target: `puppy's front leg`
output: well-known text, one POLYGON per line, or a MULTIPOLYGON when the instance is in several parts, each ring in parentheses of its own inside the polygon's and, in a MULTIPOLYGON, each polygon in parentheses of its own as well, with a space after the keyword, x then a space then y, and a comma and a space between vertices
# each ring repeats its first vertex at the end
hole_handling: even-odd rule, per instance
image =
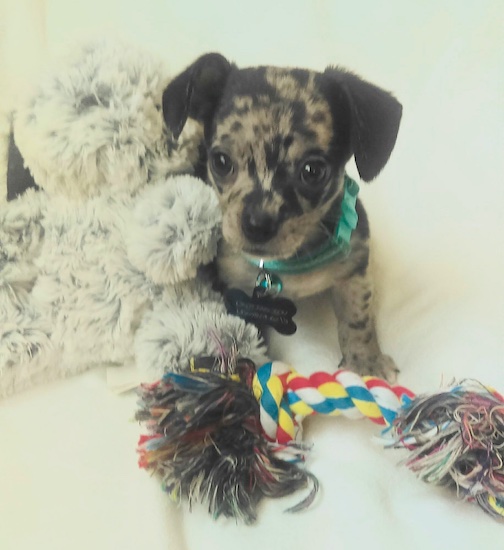
POLYGON ((373 291, 371 278, 367 271, 354 275, 345 281, 340 282, 333 292, 336 312, 338 319, 338 335, 343 358, 340 364, 340 368, 347 368, 355 371, 361 375, 371 375, 384 378, 391 382, 395 381, 398 371, 394 361, 388 356, 382 353, 379 346, 376 332, 373 305, 373 291))

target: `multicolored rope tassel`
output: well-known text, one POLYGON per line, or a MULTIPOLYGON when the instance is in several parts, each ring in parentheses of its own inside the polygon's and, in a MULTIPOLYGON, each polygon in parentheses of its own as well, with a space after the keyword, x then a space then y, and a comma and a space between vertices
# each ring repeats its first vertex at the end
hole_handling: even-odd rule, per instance
POLYGON ((307 497, 288 511, 296 511, 310 505, 318 489, 318 482, 311 474, 297 465, 305 450, 301 445, 283 446, 283 453, 288 452, 295 460, 282 460, 276 453, 281 447, 269 443, 263 436, 259 416, 259 406, 245 380, 251 377, 246 366, 241 375, 225 376, 207 369, 200 372, 177 373, 169 372, 157 383, 141 386, 139 408, 135 418, 144 424, 150 433, 140 437, 138 445, 139 465, 160 477, 163 488, 177 501, 204 502, 214 517, 234 517, 248 523, 255 522, 257 505, 263 497, 275 498, 291 494, 311 484, 312 488, 307 497))
POLYGON ((210 370, 183 374, 168 373, 158 383, 142 387, 140 405, 136 418, 146 424, 150 434, 141 438, 139 443, 140 465, 160 475, 165 489, 177 498, 206 502, 212 514, 236 517, 250 523, 255 520, 257 503, 264 497, 284 496, 312 483, 312 489, 307 497, 289 511, 297 511, 311 504, 318 487, 316 479, 296 463, 303 461, 306 447, 300 442, 302 419, 313 414, 343 415, 349 418, 367 418, 385 428, 382 433, 385 448, 407 448, 412 453, 404 463, 425 482, 454 487, 461 498, 475 502, 494 518, 504 521, 504 398, 497 392, 473 381, 468 381, 428 396, 417 396, 403 386, 391 386, 386 381, 373 377, 361 377, 347 370, 339 370, 332 374, 319 372, 305 378, 283 362, 266 363, 255 372, 250 364, 230 377, 210 370))
POLYGON ((469 380, 448 390, 429 396, 420 396, 400 411, 392 427, 390 448, 404 447, 412 453, 404 462, 409 469, 425 482, 453 487, 462 499, 476 502, 484 511, 500 521, 504 521, 504 398, 498 393, 474 381, 469 380))

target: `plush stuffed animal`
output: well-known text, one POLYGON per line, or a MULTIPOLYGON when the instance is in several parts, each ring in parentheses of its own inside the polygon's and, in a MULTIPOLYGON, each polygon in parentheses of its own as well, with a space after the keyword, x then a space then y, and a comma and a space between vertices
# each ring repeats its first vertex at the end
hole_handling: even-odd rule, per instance
MULTIPOLYGON (((38 189, 29 189, 1 207, 0 216, 0 395, 7 395, 35 383, 73 374, 99 364, 136 364, 140 370, 139 382, 159 378, 166 369, 185 369, 193 355, 217 355, 221 345, 260 364, 265 360, 265 346, 256 328, 227 313, 220 295, 212 290, 200 268, 213 260, 220 235, 220 212, 213 191, 194 176, 201 129, 194 124, 175 142, 164 127, 161 111, 161 95, 167 80, 163 66, 148 56, 123 45, 96 44, 83 49, 41 83, 14 112, 12 152, 22 158, 38 189)), ((10 170, 11 189, 19 185, 20 170, 10 170)))

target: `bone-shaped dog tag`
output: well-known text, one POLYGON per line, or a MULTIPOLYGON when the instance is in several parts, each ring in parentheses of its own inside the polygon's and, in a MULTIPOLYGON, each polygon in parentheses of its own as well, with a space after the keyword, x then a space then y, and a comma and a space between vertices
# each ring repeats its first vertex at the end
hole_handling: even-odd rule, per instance
POLYGON ((265 270, 261 269, 258 275, 252 297, 248 296, 245 292, 239 289, 229 289, 223 294, 227 310, 231 314, 239 317, 260 327, 265 325, 270 326, 282 335, 293 335, 298 328, 292 319, 298 309, 290 299, 276 297, 282 288, 281 279, 265 270))
POLYGON ((264 325, 270 326, 281 334, 290 335, 296 333, 297 327, 292 318, 297 310, 292 301, 284 298, 275 298, 268 296, 258 297, 254 296, 250 297, 243 291, 239 289, 229 289, 224 294, 224 298, 227 310, 230 314, 235 315, 247 321, 259 326, 264 325))

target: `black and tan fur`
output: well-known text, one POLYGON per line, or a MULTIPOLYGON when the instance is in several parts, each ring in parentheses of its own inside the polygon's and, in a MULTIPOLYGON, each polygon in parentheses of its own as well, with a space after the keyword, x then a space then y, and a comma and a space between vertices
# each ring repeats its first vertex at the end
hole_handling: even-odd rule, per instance
MULTIPOLYGON (((202 175, 214 186, 219 198, 223 215, 223 240, 218 259, 219 276, 226 284, 247 289, 253 288, 257 272, 244 258, 244 254, 266 259, 281 259, 308 254, 329 237, 336 222, 331 215, 343 192, 343 179, 346 163, 353 155, 362 180, 369 181, 376 177, 386 163, 394 146, 401 116, 401 105, 388 93, 344 70, 329 68, 322 73, 307 70, 270 67, 238 69, 217 53, 203 56, 170 83, 163 95, 163 110, 166 123, 177 138, 188 117, 201 121, 204 128, 202 175)), ((369 229, 364 209, 358 200, 359 223, 351 239, 352 251, 348 258, 304 275, 282 275, 285 295, 294 299, 306 297, 331 289, 339 322, 339 339, 343 356, 342 365, 362 373, 394 378, 397 370, 392 360, 379 350, 374 323, 372 286, 368 269, 369 253, 369 229)))

